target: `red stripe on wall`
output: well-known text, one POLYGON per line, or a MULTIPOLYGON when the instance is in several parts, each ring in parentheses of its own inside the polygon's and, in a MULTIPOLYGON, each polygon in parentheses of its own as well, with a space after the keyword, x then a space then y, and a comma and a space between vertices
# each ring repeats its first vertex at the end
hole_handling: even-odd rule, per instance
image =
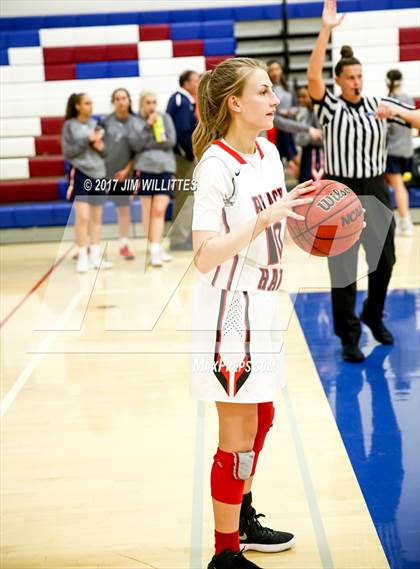
POLYGON ((61 132, 65 119, 64 117, 41 117, 41 131, 43 135, 48 135, 61 134, 61 132))
POLYGON ((234 57, 234 55, 222 55, 220 56, 210 56, 206 57, 206 70, 210 70, 223 61, 230 58, 234 57))
POLYGON ((173 57, 196 56, 203 55, 204 51, 203 40, 180 40, 176 41, 173 41, 173 57))
POLYGON ((399 28, 399 45, 410 44, 415 44, 420 43, 420 27, 411 27, 407 28, 399 28))
POLYGON ((146 25, 139 25, 139 37, 140 41, 149 41, 166 40, 170 39, 170 28, 169 24, 150 24, 146 25))
POLYGON ((416 61, 420 60, 420 43, 416 44, 410 44, 400 45, 400 61, 416 61))
POLYGON ((45 76, 45 81, 70 80, 76 80, 76 70, 74 62, 69 64, 53 64, 55 65, 48 64, 44 66, 45 76))

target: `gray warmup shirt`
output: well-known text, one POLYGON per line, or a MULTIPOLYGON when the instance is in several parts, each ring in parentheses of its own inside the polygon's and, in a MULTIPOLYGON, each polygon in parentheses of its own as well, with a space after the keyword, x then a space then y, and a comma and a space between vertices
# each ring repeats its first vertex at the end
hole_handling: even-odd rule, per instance
POLYGON ((171 117, 166 113, 159 113, 163 119, 167 140, 162 142, 156 142, 152 127, 141 117, 135 119, 129 132, 129 137, 130 145, 136 151, 134 169, 150 173, 159 174, 166 172, 174 173, 176 170, 176 164, 173 149, 176 143, 176 131, 171 117))
POLYGON ((305 146, 310 145, 314 146, 323 147, 323 140, 314 140, 310 137, 309 130, 310 126, 319 130, 321 129, 318 118, 314 112, 306 108, 299 107, 296 117, 301 124, 306 125, 308 129, 307 132, 300 132, 295 135, 295 143, 300 146, 305 146))
MULTIPOLYGON (((387 138, 388 150, 388 156, 393 156, 398 157, 409 158, 413 156, 413 145, 411 128, 394 123, 389 123, 388 126, 387 138)), ((393 93, 392 97, 399 100, 402 103, 414 106, 414 100, 409 96, 404 94, 394 95, 393 93)))
POLYGON ((284 116, 280 114, 280 111, 294 108, 293 107, 293 94, 289 91, 285 90, 282 85, 273 85, 273 91, 280 101, 279 105, 277 106, 274 118, 274 127, 280 130, 294 134, 299 133, 308 133, 310 128, 306 125, 296 120, 284 116))
POLYGON ((124 119, 120 119, 113 113, 105 117, 102 123, 105 129, 104 141, 105 143, 105 153, 106 175, 108 179, 113 179, 118 171, 126 167, 127 164, 134 155, 134 152, 130 144, 129 137, 129 132, 136 118, 133 114, 124 119))
POLYGON ((62 147, 64 157, 77 169, 87 176, 93 178, 105 178, 105 159, 90 145, 89 137, 90 133, 95 130, 97 123, 95 119, 89 118, 88 122, 84 123, 74 118, 65 121, 63 126, 62 135, 62 147))

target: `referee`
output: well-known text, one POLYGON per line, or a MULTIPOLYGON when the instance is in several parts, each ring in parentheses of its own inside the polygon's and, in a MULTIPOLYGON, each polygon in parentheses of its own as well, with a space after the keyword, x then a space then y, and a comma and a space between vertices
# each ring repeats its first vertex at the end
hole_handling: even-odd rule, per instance
MULTIPOLYGON (((391 211, 390 196, 385 181, 387 119, 409 126, 398 114, 398 107, 408 107, 391 98, 361 97, 363 78, 361 64, 354 56, 350 46, 343 46, 340 60, 335 67, 336 83, 341 87, 341 96, 336 97, 326 89, 322 75, 326 49, 332 29, 341 23, 343 16, 337 15, 336 0, 325 0, 322 18, 322 27, 310 58, 308 70, 308 87, 324 136, 325 162, 325 177, 345 184, 360 196, 374 196, 391 211), (395 104, 392 113, 387 103, 395 104)), ((369 267, 368 294, 359 318, 355 313, 358 243, 343 254, 328 258, 332 289, 332 304, 335 333, 342 341, 342 354, 345 361, 357 363, 364 360, 364 356, 358 345, 361 332, 361 320, 369 327, 377 341, 384 344, 392 344, 395 339, 383 323, 383 312, 387 290, 395 260, 394 237, 394 225, 391 212, 389 216, 375 206, 371 198, 365 201, 367 227, 361 237, 369 267)))

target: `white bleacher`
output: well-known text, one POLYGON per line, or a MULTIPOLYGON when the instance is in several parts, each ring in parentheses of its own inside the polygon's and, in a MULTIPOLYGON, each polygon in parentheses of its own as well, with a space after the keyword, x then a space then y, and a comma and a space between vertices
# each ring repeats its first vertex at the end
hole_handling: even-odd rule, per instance
POLYGON ((8 55, 9 65, 14 66, 27 65, 43 65, 44 61, 43 56, 43 51, 41 47, 23 47, 18 48, 8 48, 8 55))
POLYGON ((172 40, 161 40, 157 41, 140 41, 138 44, 138 51, 140 59, 148 59, 165 58, 172 57, 173 53, 172 40))
POLYGON ((40 117, 26 117, 22 118, 14 116, 9 118, 3 118, 0 122, 0 138, 6 137, 41 136, 41 124, 40 117))
MULTIPOLYGON (((64 116, 66 104, 69 94, 68 92, 60 98, 39 99, 28 101, 7 101, 0 105, 0 117, 2 122, 6 119, 12 120, 16 118, 22 119, 24 117, 32 118, 39 117, 64 116)), ((111 91, 106 91, 99 95, 91 94, 93 101, 93 114, 106 114, 112 112, 112 108, 110 100, 111 91)), ((161 92, 152 88, 158 99, 158 109, 165 110, 169 98, 173 91, 167 91, 161 92)), ((137 110, 138 91, 132 91, 133 103, 133 110, 137 110)), ((19 127, 9 123, 9 133, 14 129, 21 134, 23 133, 17 129, 19 127)), ((124 87, 124 83, 122 81, 119 86, 124 87)), ((149 90, 146 86, 143 90, 149 90)))
MULTIPOLYGON (((387 96, 388 92, 386 84, 384 79, 376 81, 364 81, 363 94, 367 96, 387 96)), ((413 97, 417 97, 419 92, 419 87, 418 82, 412 80, 408 80, 404 79, 403 86, 403 92, 413 97)))
POLYGON ((0 140, 0 158, 30 157, 36 155, 35 146, 35 141, 33 137, 27 137, 5 138, 1 137, 0 140))
POLYGON ((87 92, 93 96, 102 94, 108 96, 115 88, 124 87, 129 90, 133 97, 143 89, 153 89, 161 92, 174 90, 178 88, 178 74, 170 74, 172 75, 152 78, 148 77, 129 77, 77 80, 71 80, 37 83, 24 83, 18 86, 11 84, 4 84, 0 92, 1 101, 23 101, 28 99, 28 93, 31 93, 31 99, 39 99, 67 97, 74 92, 87 92))
POLYGON ((192 69, 199 73, 205 72, 206 68, 205 56, 196 56, 194 57, 180 57, 172 58, 150 59, 142 60, 140 63, 140 73, 142 77, 177 75, 188 69, 192 69))
POLYGON ((29 178, 29 162, 27 158, 12 158, 8 159, 0 159, 0 180, 25 179, 29 178))
POLYGON ((92 26, 72 28, 62 28, 40 29, 40 42, 42 47, 60 47, 119 44, 131 44, 138 43, 139 39, 139 27, 136 25, 117 25, 113 26, 92 26))
POLYGON ((398 26, 390 26, 385 28, 372 28, 368 31, 360 28, 350 30, 346 29, 337 28, 333 30, 333 48, 344 45, 350 45, 356 54, 359 47, 367 47, 371 46, 382 47, 398 45, 398 26))
MULTIPOLYGON (((396 27, 400 28, 405 27, 415 27, 420 26, 420 11, 417 9, 407 9, 393 10, 380 10, 356 12, 351 12, 347 13, 339 28, 337 28, 333 31, 361 30, 380 29, 392 28, 396 27)), ((384 32, 382 44, 387 44, 386 34, 384 32)))
MULTIPOLYGON (((6 66, 0 66, 0 84, 2 85, 9 83, 17 83, 40 82, 45 81, 44 66, 42 65, 10 65, 6 66)), ((27 96, 31 94, 26 93, 27 96)))
MULTIPOLYGON (((379 62, 389 63, 395 67, 397 64, 399 57, 399 48, 397 43, 393 45, 381 46, 359 46, 354 48, 354 54, 356 58, 360 60, 363 65, 371 64, 375 64, 379 62)), ((334 64, 335 65, 340 58, 340 54, 341 44, 336 46, 332 49, 332 53, 334 64)))

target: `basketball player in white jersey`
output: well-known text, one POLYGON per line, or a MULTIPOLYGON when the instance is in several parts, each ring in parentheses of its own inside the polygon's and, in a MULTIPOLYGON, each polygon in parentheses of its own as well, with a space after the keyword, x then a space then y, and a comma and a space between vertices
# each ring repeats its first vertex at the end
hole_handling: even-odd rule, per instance
POLYGON ((194 398, 216 402, 219 419, 219 442, 211 473, 211 488, 215 521, 215 552, 208 569, 257 568, 241 553, 245 548, 266 552, 277 552, 290 548, 294 541, 294 535, 264 527, 251 503, 251 485, 258 458, 274 416, 273 400, 285 377, 281 363, 281 343, 277 294, 282 278, 281 259, 286 218, 303 219, 292 210, 298 205, 310 203, 313 199, 301 196, 315 188, 309 180, 286 193, 283 170, 277 148, 257 133, 273 127, 274 110, 279 103, 264 65, 252 59, 235 58, 224 61, 201 79, 198 96, 200 121, 193 136, 194 151, 199 162, 195 171, 196 192, 194 197, 193 242, 196 266, 200 275, 193 302, 193 348, 191 392, 194 398))

